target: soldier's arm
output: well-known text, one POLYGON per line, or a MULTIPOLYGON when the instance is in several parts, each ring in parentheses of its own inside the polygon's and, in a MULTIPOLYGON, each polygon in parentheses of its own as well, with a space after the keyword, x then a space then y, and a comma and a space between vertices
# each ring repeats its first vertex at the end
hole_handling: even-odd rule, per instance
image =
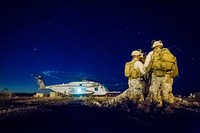
POLYGON ((146 58, 144 65, 145 69, 146 68, 148 67, 151 60, 152 59, 153 51, 149 52, 149 53, 146 58))
POLYGON ((142 75, 146 74, 145 73, 145 68, 143 64, 141 63, 143 62, 137 61, 135 64, 135 66, 137 69, 138 67, 142 75))

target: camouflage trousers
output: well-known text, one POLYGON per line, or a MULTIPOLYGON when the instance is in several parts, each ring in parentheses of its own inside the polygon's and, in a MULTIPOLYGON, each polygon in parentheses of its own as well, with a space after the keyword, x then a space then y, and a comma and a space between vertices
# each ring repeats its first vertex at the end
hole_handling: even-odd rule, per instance
POLYGON ((163 104, 163 102, 169 104, 173 103, 174 101, 174 97, 172 92, 173 78, 169 75, 167 74, 163 77, 158 77, 154 75, 156 74, 152 74, 151 84, 149 88, 149 92, 148 97, 150 101, 150 103, 152 103, 156 105, 161 107, 163 104))
POLYGON ((144 101, 144 97, 143 95, 144 89, 144 85, 145 85, 143 80, 139 78, 137 79, 129 79, 128 82, 129 88, 119 95, 107 101, 106 104, 114 105, 122 102, 126 100, 129 100, 135 103, 142 102, 144 101))

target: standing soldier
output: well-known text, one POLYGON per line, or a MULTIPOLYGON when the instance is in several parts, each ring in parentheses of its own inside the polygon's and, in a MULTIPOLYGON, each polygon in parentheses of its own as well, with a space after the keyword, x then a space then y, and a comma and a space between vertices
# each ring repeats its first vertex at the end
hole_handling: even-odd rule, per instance
POLYGON ((173 97, 172 90, 173 78, 178 75, 178 70, 176 58, 168 49, 163 47, 163 44, 161 40, 157 40, 159 41, 152 41, 152 45, 153 51, 149 52, 145 61, 144 67, 145 66, 147 72, 151 74, 151 81, 149 89, 149 93, 148 97, 153 104, 154 105, 158 107, 167 107, 169 106, 165 106, 173 103, 173 97))
POLYGON ((143 54, 138 50, 134 50, 131 54, 132 58, 133 57, 132 61, 126 63, 125 68, 125 75, 128 79, 129 93, 128 95, 130 99, 134 99, 132 100, 139 105, 140 104, 144 101, 144 88, 145 82, 144 84, 143 78, 142 78, 145 73, 145 68, 143 64, 140 60, 141 59, 143 54))
POLYGON ((125 75, 128 79, 128 86, 130 87, 121 94, 113 98, 108 101, 103 103, 103 106, 113 106, 111 105, 116 106, 114 105, 120 102, 124 100, 122 99, 128 99, 132 101, 136 106, 136 107, 140 108, 141 106, 141 104, 144 100, 143 91, 144 93, 144 82, 142 77, 145 73, 145 68, 143 64, 140 60, 142 56, 141 57, 142 53, 138 50, 134 50, 131 54, 133 57, 132 61, 126 63, 125 68, 125 75))

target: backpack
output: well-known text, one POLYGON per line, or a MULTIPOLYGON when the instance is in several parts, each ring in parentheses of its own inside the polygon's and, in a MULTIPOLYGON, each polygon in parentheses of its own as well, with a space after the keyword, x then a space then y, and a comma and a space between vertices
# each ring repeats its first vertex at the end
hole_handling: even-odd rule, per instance
POLYGON ((171 72, 171 76, 174 77, 178 76, 178 68, 177 64, 175 64, 171 72))
POLYGON ((139 68, 135 69, 134 66, 134 65, 136 61, 136 60, 128 62, 125 64, 124 74, 125 72, 125 77, 132 78, 130 79, 135 79, 140 77, 140 72, 139 68))
POLYGON ((161 49, 161 50, 154 53, 153 60, 153 66, 152 66, 154 70, 170 71, 172 71, 174 69, 174 65, 175 65, 177 61, 176 62, 176 57, 166 48, 165 48, 161 49))

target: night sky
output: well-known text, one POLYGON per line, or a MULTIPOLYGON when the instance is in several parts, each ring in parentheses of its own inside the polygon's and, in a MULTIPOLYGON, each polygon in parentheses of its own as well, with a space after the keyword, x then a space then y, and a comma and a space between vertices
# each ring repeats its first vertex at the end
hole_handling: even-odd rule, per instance
POLYGON ((44 78, 47 85, 62 83, 66 83, 72 81, 78 81, 82 79, 90 79, 95 80, 107 86, 108 90, 125 90, 127 87, 127 80, 124 76, 124 68, 125 62, 131 60, 131 52, 136 49, 140 49, 148 53, 151 49, 151 41, 154 39, 161 39, 165 47, 170 48, 173 54, 177 57, 179 68, 179 76, 175 79, 174 86, 174 93, 186 93, 199 91, 200 64, 199 49, 198 50, 200 36, 199 32, 200 16, 199 8, 197 0, 187 2, 170 0, 163 2, 156 0, 140 0, 137 2, 133 0, 45 0, 8 0, 0 3, 0 89, 7 88, 15 92, 35 92, 38 88, 35 80, 32 74, 41 74, 44 78))

